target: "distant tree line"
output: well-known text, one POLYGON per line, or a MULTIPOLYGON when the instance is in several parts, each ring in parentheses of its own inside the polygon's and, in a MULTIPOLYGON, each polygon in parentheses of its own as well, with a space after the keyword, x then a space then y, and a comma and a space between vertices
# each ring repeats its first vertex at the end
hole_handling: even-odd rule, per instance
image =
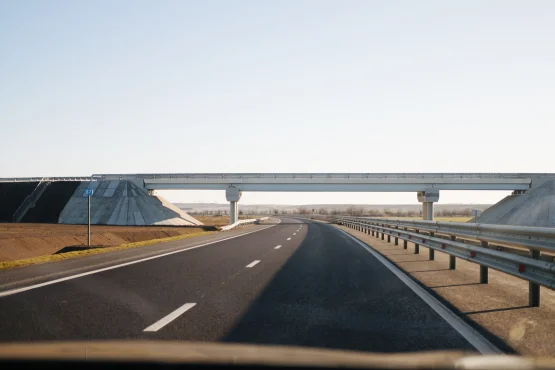
MULTIPOLYGON (((239 208, 239 214, 244 215, 309 215, 313 214, 324 215, 343 215, 373 217, 422 217, 422 210, 387 209, 370 209, 354 206, 350 206, 344 209, 329 209, 325 208, 313 209, 306 207, 302 207, 291 209, 261 209, 239 208)), ((436 209, 433 215, 441 217, 471 217, 472 213, 472 208, 466 208, 464 209, 436 209)), ((230 211, 224 210, 211 210, 207 211, 189 211, 188 213, 192 215, 198 215, 227 216, 230 211)))

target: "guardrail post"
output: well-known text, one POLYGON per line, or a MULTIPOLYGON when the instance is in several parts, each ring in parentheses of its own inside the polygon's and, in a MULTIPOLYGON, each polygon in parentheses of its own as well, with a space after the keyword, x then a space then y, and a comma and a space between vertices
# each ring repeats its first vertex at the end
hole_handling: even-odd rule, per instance
POLYGON ((373 228, 371 231, 371 236, 374 236, 375 234, 375 232, 373 228))
MULTIPOLYGON (((397 235, 395 236, 394 245, 398 245, 398 236, 397 235)), ((398 227, 396 227, 396 230, 398 230, 398 227)))
MULTIPOLYGON (((405 238, 403 241, 403 249, 407 249, 408 247, 408 242, 405 238)), ((403 230, 407 231, 408 229, 406 228, 403 230)))
MULTIPOLYGON (((456 268, 456 257, 451 255, 449 257, 449 269, 451 270, 455 270, 456 268)), ((450 238, 452 241, 456 241, 457 237, 455 236, 450 236, 450 238)))
MULTIPOLYGON (((435 250, 430 247, 429 248, 429 260, 435 260, 435 250)), ((434 235, 434 234, 432 231, 430 234, 430 237, 433 237, 434 235)))
MULTIPOLYGON (((488 278, 488 267, 486 266, 480 265, 480 283, 483 284, 487 284, 489 279, 488 278)), ((488 248, 488 242, 486 241, 481 241, 481 246, 484 248, 488 248)))
MULTIPOLYGON (((536 283, 530 282, 529 283, 529 306, 534 307, 539 307, 540 305, 540 285, 536 283)), ((536 259, 540 259, 540 251, 536 250, 531 250, 530 252, 531 258, 536 259)))
POLYGON ((381 235, 381 240, 385 240, 385 234, 383 229, 381 235))
POLYGON ((391 242, 391 237, 389 233, 387 236, 387 241, 388 243, 391 242))
MULTIPOLYGON (((415 243, 415 247, 414 254, 419 254, 419 244, 415 242, 414 245, 415 243)), ((420 231, 416 229, 415 232, 417 233, 420 231)))

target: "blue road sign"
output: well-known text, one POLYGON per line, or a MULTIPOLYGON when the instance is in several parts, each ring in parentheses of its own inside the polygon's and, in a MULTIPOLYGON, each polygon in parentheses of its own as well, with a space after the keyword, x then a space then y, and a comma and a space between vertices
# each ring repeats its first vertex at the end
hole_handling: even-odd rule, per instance
POLYGON ((84 195, 87 196, 92 196, 93 194, 93 189, 86 189, 84 195))

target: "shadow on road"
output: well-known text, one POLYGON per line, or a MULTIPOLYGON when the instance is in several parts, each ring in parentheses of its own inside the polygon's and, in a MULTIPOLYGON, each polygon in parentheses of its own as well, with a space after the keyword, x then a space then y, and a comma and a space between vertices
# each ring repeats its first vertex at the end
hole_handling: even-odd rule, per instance
POLYGON ((459 349, 471 351, 475 349, 382 264, 357 245, 346 245, 349 241, 328 226, 316 223, 308 223, 310 237, 307 237, 222 340, 228 342, 305 346, 383 352, 394 352, 459 349))

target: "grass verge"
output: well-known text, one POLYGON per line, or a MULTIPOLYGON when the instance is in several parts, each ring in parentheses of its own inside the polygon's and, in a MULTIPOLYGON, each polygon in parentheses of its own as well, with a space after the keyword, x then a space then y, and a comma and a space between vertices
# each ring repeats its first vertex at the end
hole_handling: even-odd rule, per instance
POLYGON ((80 251, 76 251, 58 254, 47 255, 12 261, 8 261, 0 262, 0 270, 30 265, 56 261, 76 258, 122 250, 132 248, 167 242, 179 240, 204 235, 208 235, 218 232, 216 231, 204 231, 197 233, 187 234, 176 236, 163 238, 147 240, 137 242, 121 244, 116 246, 101 248, 96 248, 80 251))

